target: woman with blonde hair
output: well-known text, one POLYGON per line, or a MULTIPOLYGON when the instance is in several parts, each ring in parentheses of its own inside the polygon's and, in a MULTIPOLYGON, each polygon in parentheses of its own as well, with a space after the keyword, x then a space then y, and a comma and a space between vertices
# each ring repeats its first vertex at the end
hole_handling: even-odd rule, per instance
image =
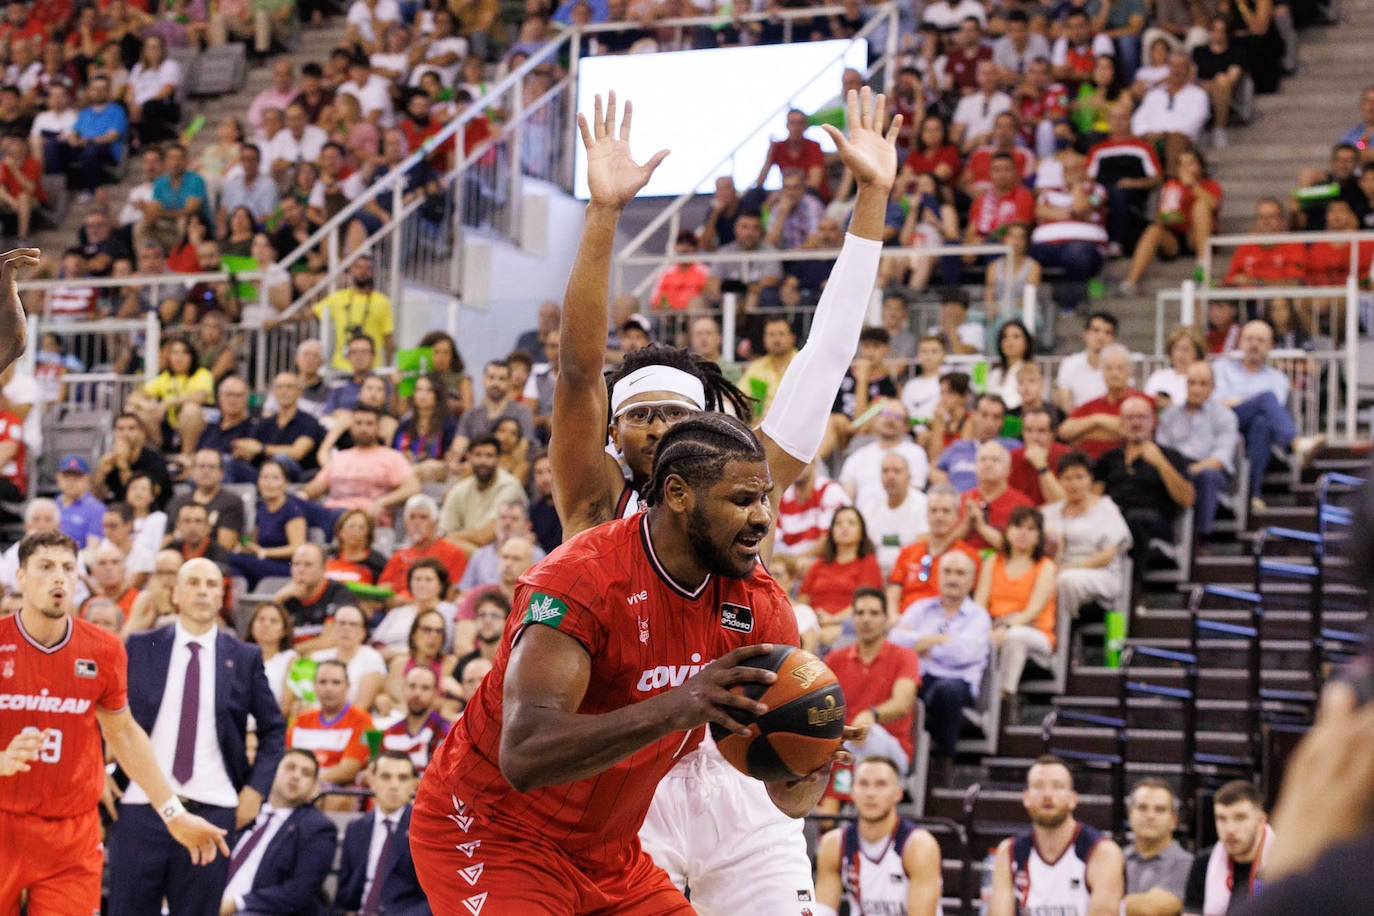
POLYGON ((1166 339, 1165 352, 1169 359, 1169 365, 1156 370, 1148 378, 1143 390, 1153 397, 1167 399, 1167 404, 1178 405, 1186 402, 1187 388, 1187 371, 1192 364, 1206 358, 1206 345, 1201 333, 1193 326, 1180 325, 1174 328, 1166 339))

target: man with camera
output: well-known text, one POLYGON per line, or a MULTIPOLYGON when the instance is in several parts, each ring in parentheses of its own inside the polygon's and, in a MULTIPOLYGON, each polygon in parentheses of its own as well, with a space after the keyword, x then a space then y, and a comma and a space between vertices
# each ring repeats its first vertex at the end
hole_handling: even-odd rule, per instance
POLYGON ((374 289, 373 263, 370 256, 365 254, 358 257, 349 267, 350 287, 332 293, 313 307, 315 316, 322 319, 327 310, 335 341, 332 364, 335 369, 347 371, 351 368, 346 353, 348 342, 359 336, 365 336, 373 342, 374 351, 384 354, 384 364, 389 364, 395 353, 393 308, 388 296, 374 289))

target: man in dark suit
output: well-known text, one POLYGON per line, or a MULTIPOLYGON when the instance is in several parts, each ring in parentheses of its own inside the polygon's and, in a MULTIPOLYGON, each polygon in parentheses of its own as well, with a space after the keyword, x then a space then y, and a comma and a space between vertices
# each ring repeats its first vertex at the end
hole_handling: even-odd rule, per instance
POLYGON ((429 916, 431 911, 416 876, 408 841, 412 797, 417 781, 417 773, 410 756, 398 751, 384 751, 373 762, 370 777, 375 802, 373 811, 350 824, 345 832, 335 905, 336 911, 364 916, 429 916))
POLYGON ((316 788, 318 765, 310 751, 286 750, 277 769, 268 798, 253 825, 242 833, 230 857, 229 878, 218 912, 221 916, 236 914, 258 914, 262 916, 313 916, 322 910, 322 887, 332 865, 337 843, 337 829, 328 817, 310 804, 316 788))
MULTIPOLYGON (((260 649, 215 629, 223 601, 224 576, 212 561, 197 557, 180 568, 173 596, 179 615, 174 625, 131 636, 128 643, 129 701, 133 717, 150 736, 158 763, 170 776, 172 787, 188 810, 231 832, 253 821, 269 789, 284 747, 285 722, 264 673, 260 649), (258 751, 251 767, 245 749, 248 715, 255 716, 258 751)), ((143 916, 160 911, 164 897, 177 916, 212 916, 218 911, 228 873, 229 861, 218 860, 203 868, 192 868, 184 851, 167 834, 144 792, 131 785, 122 802, 109 839, 109 916, 143 916)))

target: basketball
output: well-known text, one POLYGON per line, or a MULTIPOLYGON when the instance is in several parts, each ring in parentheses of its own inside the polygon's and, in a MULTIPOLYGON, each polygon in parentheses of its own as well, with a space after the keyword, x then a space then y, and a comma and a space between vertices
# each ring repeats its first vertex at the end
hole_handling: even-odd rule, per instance
POLYGON ((749 658, 741 664, 775 671, 778 677, 772 684, 748 683, 730 688, 770 707, 766 713, 755 719, 742 710, 730 710, 733 717, 751 727, 749 735, 738 735, 713 722, 710 731, 725 759, 742 772, 763 781, 794 780, 811 773, 826 763, 841 743, 845 716, 845 698, 833 672, 817 657, 796 647, 776 646, 770 653, 749 658))

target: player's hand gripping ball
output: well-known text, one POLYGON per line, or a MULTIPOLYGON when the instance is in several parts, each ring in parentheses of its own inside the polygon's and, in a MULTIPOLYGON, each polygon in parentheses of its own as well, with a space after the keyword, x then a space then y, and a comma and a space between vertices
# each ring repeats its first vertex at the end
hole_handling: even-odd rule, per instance
POLYGON ((773 684, 752 683, 740 684, 730 689, 768 706, 768 712, 756 718, 744 710, 730 709, 731 716, 750 727, 748 735, 737 735, 712 722, 711 733, 725 759, 742 772, 763 781, 797 780, 822 767, 841 745, 846 711, 844 695, 833 672, 817 657, 796 647, 776 646, 771 653, 751 657, 740 664, 776 671, 777 677, 773 684))

